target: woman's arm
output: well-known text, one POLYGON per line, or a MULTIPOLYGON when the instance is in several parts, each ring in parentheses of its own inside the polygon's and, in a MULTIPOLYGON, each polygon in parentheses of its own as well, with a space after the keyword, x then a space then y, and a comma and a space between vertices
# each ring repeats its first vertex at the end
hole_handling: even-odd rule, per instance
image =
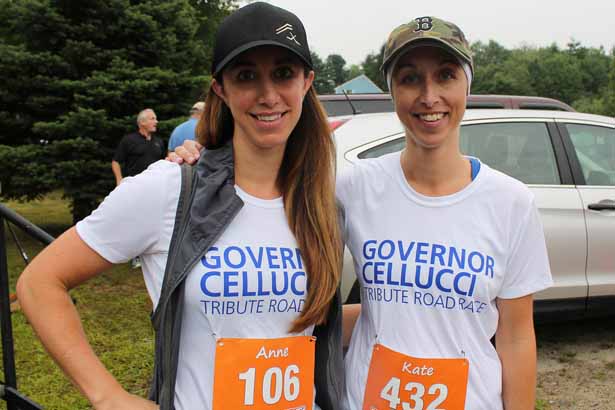
POLYGON ((360 314, 361 310, 361 304, 349 304, 347 305, 343 305, 343 319, 342 323, 343 339, 343 345, 345 348, 349 346, 350 341, 355 324, 360 314))
POLYGON ((535 406, 536 366, 536 344, 533 321, 533 300, 532 295, 512 299, 497 299, 497 305, 499 312, 499 321, 496 333, 496 348, 502 364, 503 401, 505 410, 533 410, 535 406))
POLYGON ((92 404, 96 410, 119 409, 148 410, 159 408, 154 403, 126 392, 103 365, 95 354, 88 342, 80 321, 79 315, 68 294, 68 290, 109 268, 111 264, 88 246, 79 236, 74 227, 63 234, 35 258, 22 274, 17 283, 17 293, 24 313, 49 353, 78 388, 92 404))

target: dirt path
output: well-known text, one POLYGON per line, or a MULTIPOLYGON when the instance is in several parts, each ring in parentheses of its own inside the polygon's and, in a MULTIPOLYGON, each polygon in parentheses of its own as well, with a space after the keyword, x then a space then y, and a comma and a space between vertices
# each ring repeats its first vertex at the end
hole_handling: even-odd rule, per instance
POLYGON ((609 318, 556 324, 537 324, 538 356, 538 385, 537 396, 544 410, 583 410, 588 409, 615 410, 615 318, 609 318))

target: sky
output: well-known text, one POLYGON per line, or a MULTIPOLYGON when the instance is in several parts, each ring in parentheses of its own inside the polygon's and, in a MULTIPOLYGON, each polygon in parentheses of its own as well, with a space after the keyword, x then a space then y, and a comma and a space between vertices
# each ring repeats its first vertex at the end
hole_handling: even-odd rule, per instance
POLYGON ((368 53, 377 51, 384 42, 392 29, 417 17, 433 15, 455 23, 462 29, 470 42, 494 40, 508 48, 523 46, 547 46, 554 42, 563 47, 573 38, 584 46, 598 47, 602 45, 609 52, 615 45, 615 1, 611 0, 534 0, 476 1, 432 0, 426 1, 392 0, 268 0, 266 1, 293 12, 302 20, 307 31, 310 48, 322 58, 334 53, 340 54, 348 64, 359 64, 368 53))

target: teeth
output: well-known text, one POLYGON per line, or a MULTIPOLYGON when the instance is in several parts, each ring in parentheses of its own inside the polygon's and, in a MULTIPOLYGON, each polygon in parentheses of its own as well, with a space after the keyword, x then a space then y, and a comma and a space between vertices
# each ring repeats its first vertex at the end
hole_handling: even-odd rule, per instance
POLYGON ((277 120, 277 119, 281 118, 281 114, 274 114, 270 115, 258 115, 256 116, 258 120, 263 121, 269 122, 277 120))
POLYGON ((430 114, 420 114, 419 116, 422 120, 430 122, 438 121, 444 117, 444 113, 434 113, 430 114))

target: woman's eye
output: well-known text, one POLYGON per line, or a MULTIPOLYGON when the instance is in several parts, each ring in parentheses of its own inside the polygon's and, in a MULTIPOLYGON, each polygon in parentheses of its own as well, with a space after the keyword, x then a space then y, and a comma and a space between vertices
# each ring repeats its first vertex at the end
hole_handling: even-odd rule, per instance
POLYGON ((294 73, 293 69, 290 67, 281 67, 277 69, 276 68, 275 74, 274 72, 275 78, 282 79, 288 79, 293 77, 294 73))
POLYGON ((401 76, 401 83, 408 84, 413 84, 419 81, 419 77, 417 74, 413 73, 406 73, 401 76))
POLYGON ((248 81, 253 80, 256 76, 256 75, 253 71, 247 70, 242 70, 237 73, 237 79, 240 81, 248 81))
POLYGON ((444 70, 442 70, 440 74, 440 78, 443 80, 448 80, 456 78, 455 77, 455 73, 452 71, 454 70, 446 69, 444 70))

